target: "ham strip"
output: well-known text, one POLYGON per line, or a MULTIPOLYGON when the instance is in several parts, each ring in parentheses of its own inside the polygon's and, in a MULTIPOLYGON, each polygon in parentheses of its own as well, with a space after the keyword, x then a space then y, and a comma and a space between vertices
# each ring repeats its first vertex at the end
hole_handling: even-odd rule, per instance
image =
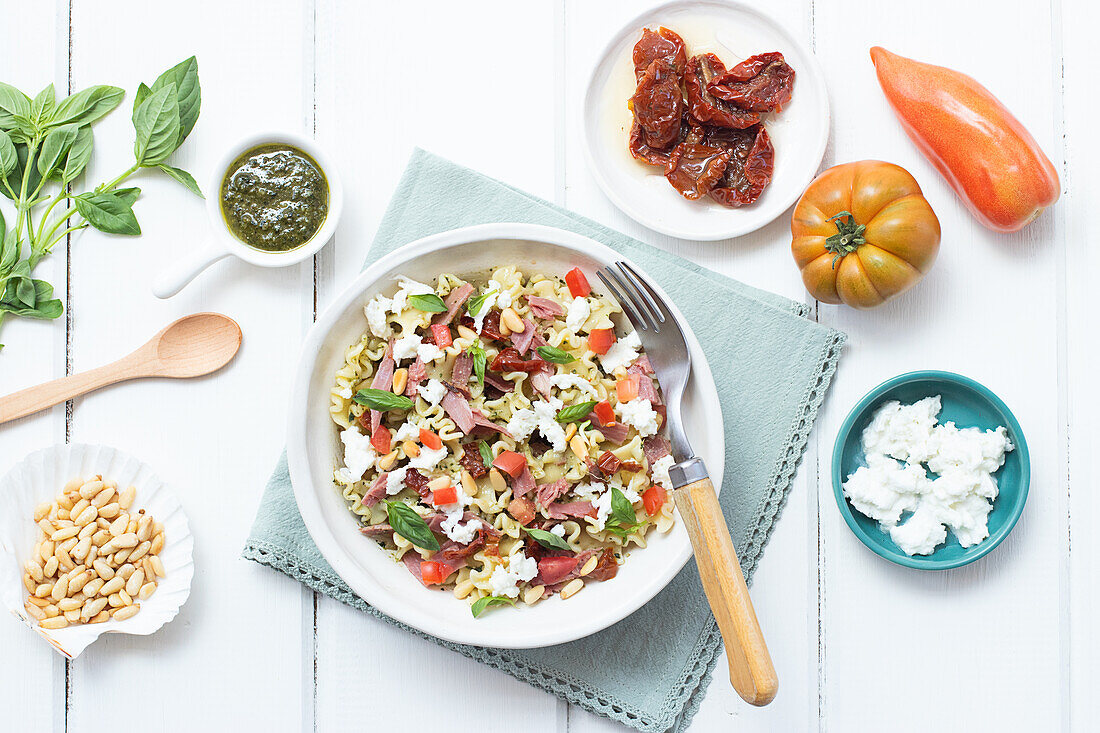
POLYGON ((653 373, 647 357, 643 356, 634 364, 627 369, 628 374, 634 375, 638 377, 639 390, 638 393, 639 397, 647 400, 653 405, 658 405, 662 404, 660 397, 653 380, 649 375, 653 373), (641 359, 645 359, 644 363, 641 359))
POLYGON ((527 296, 526 298, 532 314, 537 317, 547 319, 556 317, 560 317, 565 315, 564 309, 557 303, 553 300, 537 296, 527 296))
POLYGON ((577 518, 587 516, 595 516, 597 512, 594 506, 588 501, 576 501, 567 503, 555 502, 545 507, 549 516, 554 519, 558 519, 577 518))
POLYGON ((385 498, 388 473, 382 473, 375 479, 370 488, 364 495, 360 503, 366 507, 371 507, 384 497, 385 498))
POLYGON ((487 371, 485 375, 485 383, 504 393, 508 393, 514 390, 515 384, 512 382, 493 372, 487 371))
POLYGON ((441 403, 446 413, 463 433, 468 434, 475 428, 475 422, 471 408, 465 396, 458 390, 448 385, 448 393, 442 398, 441 403))
POLYGON ((520 354, 525 355, 532 345, 533 340, 537 334, 535 326, 530 320, 522 319, 525 327, 523 332, 510 334, 510 340, 520 354))
POLYGON ((393 532, 392 526, 387 523, 378 523, 380 524, 371 525, 360 528, 361 534, 375 538, 380 538, 389 539, 393 532))
POLYGON ((548 484, 544 484, 537 487, 536 502, 543 507, 548 507, 570 489, 570 483, 565 479, 559 479, 558 481, 548 484))
POLYGON ((547 400, 551 399, 551 393, 552 385, 550 379, 550 374, 553 373, 553 367, 548 364, 550 371, 544 368, 531 374, 530 379, 532 389, 545 399, 547 400))
POLYGON ((667 439, 660 435, 656 435, 645 439, 643 442, 643 452, 649 465, 652 466, 656 461, 665 456, 670 454, 670 445, 667 439))
POLYGON ((484 429, 498 433, 508 438, 512 438, 511 434, 504 428, 494 423, 484 416, 484 414, 477 410, 472 410, 471 413, 474 424, 473 432, 477 432, 480 429, 484 429))
POLYGON ((455 359, 453 363, 450 381, 455 386, 464 389, 467 387, 472 371, 473 365, 473 361, 472 357, 465 353, 460 353, 455 359))
POLYGON ((523 469, 519 476, 514 478, 511 483, 513 494, 516 498, 521 498, 531 491, 536 489, 536 485, 533 477, 527 465, 524 465, 523 469))
POLYGON ((416 388, 427 378, 427 366, 418 356, 409 368, 407 386, 405 392, 405 396, 415 398, 417 394, 416 388))
POLYGON ((621 446, 626 440, 629 432, 629 425, 619 422, 615 422, 608 426, 603 426, 599 421, 594 410, 585 418, 592 422, 593 428, 597 430, 603 435, 605 439, 621 446))
POLYGON ((539 573, 530 583, 534 584, 541 584, 549 587, 561 584, 578 577, 580 570, 590 557, 596 554, 596 550, 589 549, 573 555, 544 557, 538 561, 539 573))
POLYGON ((462 307, 474 291, 474 286, 468 283, 466 283, 450 292, 444 300, 447 311, 436 315, 432 318, 432 323, 438 325, 449 325, 462 307))
MULTIPOLYGON (((371 383, 371 388, 391 392, 395 365, 392 355, 394 342, 391 338, 388 344, 383 358, 371 383)), ((381 412, 371 409, 370 414, 371 428, 372 434, 377 430, 381 422, 381 412)))

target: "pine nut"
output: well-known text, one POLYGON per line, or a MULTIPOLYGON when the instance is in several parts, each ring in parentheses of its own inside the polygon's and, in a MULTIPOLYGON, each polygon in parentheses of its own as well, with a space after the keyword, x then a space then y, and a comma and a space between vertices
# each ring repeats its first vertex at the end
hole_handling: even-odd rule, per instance
POLYGON ((394 450, 378 460, 377 467, 382 471, 388 471, 392 468, 398 457, 398 451, 394 450))
POLYGON ((29 573, 25 573, 23 579, 24 585, 27 590, 29 594, 33 595, 38 585, 29 573))
POLYGON ((52 503, 45 502, 36 506, 33 516, 36 523, 49 515, 54 506, 52 503))
POLYGON ((102 586, 99 591, 99 595, 104 596, 109 596, 116 593, 119 590, 123 588, 125 581, 120 577, 116 576, 102 586))
POLYGON ((598 563, 598 556, 593 554, 585 563, 582 567, 579 573, 581 577, 589 575, 596 567, 598 563))
POLYGON ((582 463, 588 456, 588 452, 586 443, 580 435, 575 435, 569 442, 569 446, 572 451, 582 463))
POLYGON ((135 604, 115 610, 112 615, 113 619, 117 621, 123 621, 132 617, 137 614, 140 609, 140 606, 135 604))
POLYGON ((43 573, 45 577, 53 577, 57 572, 59 564, 58 559, 54 556, 51 555, 49 559, 45 563, 43 567, 43 573))
POLYGON ((52 603, 48 605, 43 607, 43 610, 46 615, 51 618, 59 615, 60 611, 57 606, 52 603))
POLYGON ((75 504, 69 511, 71 517, 79 516, 90 504, 89 499, 82 499, 75 504))
POLYGON ((461 484, 465 494, 468 496, 476 496, 477 490, 476 481, 468 471, 463 470, 461 474, 461 484))
POLYGON ((47 539, 41 542, 39 549, 40 556, 42 560, 48 562, 50 557, 54 556, 55 547, 53 542, 47 539))
POLYGON ((508 487, 503 477, 497 469, 493 468, 489 472, 490 483, 493 489, 498 493, 502 492, 508 487))
POLYGON ((75 564, 66 550, 62 547, 58 547, 55 553, 59 563, 59 567, 66 572, 72 570, 75 566, 75 564))
POLYGON ((392 382, 392 390, 394 394, 400 395, 404 394, 408 378, 408 370, 405 368, 399 368, 394 371, 392 382))
POLYGON ((526 605, 532 605, 543 597, 545 590, 545 585, 538 585, 528 588, 524 591, 523 600, 526 605))
POLYGON ((142 542, 150 539, 152 531, 152 518, 148 516, 144 516, 139 522, 137 534, 137 539, 142 542))
POLYGON ((510 307, 503 310, 501 316, 501 323, 506 325, 514 333, 522 333, 527 328, 515 310, 510 307))
POLYGON ((159 554, 164 546, 164 533, 160 532, 155 535, 152 541, 150 551, 151 554, 159 554))
POLYGON ((74 491, 78 491, 81 486, 86 482, 81 478, 73 478, 66 482, 63 488, 63 493, 69 493, 74 491))
POLYGON ((129 579, 136 569, 133 564, 128 562, 117 569, 115 574, 123 578, 124 582, 129 580, 129 579))
POLYGON ((136 488, 134 486, 130 486, 119 493, 120 495, 119 505, 124 510, 128 510, 134 500, 136 492, 136 488))
POLYGON ((566 428, 565 435, 567 441, 571 440, 577 433, 577 428, 576 423, 569 423, 568 427, 566 428))
POLYGON ((107 606, 108 598, 100 597, 86 601, 82 611, 82 616, 86 618, 91 618, 95 616, 107 606))
POLYGON ((70 553, 73 548, 78 544, 80 538, 74 537, 70 537, 58 543, 57 547, 63 550, 67 553, 70 553))
POLYGON ((92 534, 93 546, 103 546, 112 536, 111 532, 107 529, 102 529, 92 534))
POLYGON ((70 598, 65 598, 57 603, 60 610, 64 612, 70 611, 75 609, 79 610, 83 604, 81 600, 70 598))
POLYGON ((99 576, 101 578, 105 581, 110 581, 114 578, 115 572, 107 563, 104 559, 100 558, 93 563, 93 567, 99 576))
POLYGON ((91 536, 82 539, 70 553, 74 560, 83 561, 86 559, 92 545, 91 536))
POLYGON ((105 583, 103 579, 97 576, 96 576, 85 584, 82 590, 86 597, 92 597, 98 594, 99 591, 105 583))
POLYGON ((427 487, 433 492, 447 487, 451 485, 451 477, 443 475, 428 482, 427 487))
POLYGON ((112 593, 108 598, 108 605, 112 608, 117 608, 126 605, 118 593, 112 593))
POLYGON ((36 583, 40 583, 43 579, 42 566, 33 560, 27 560, 24 566, 27 573, 34 579, 36 583))
POLYGON ((108 530, 111 522, 102 516, 96 520, 96 524, 99 529, 108 530))
POLYGON ((112 519, 118 516, 120 512, 120 505, 116 502, 112 502, 99 508, 99 517, 105 519, 112 519))
POLYGON ((71 623, 77 623, 80 619, 80 609, 72 609, 74 610, 64 611, 63 616, 71 623))
POLYGON ((115 553, 112 560, 116 567, 119 566, 127 561, 133 551, 132 547, 131 549, 122 549, 115 553))
POLYGON ((28 614, 35 619, 40 621, 47 618, 45 612, 39 607, 27 601, 24 606, 28 614))
POLYGON ((128 532, 114 538, 113 543, 120 549, 126 549, 136 547, 140 541, 137 536, 136 532, 128 532))
POLYGON ((71 519, 71 515, 69 509, 59 508, 50 511, 49 519, 54 520, 62 520, 71 519))
POLYGON ((34 595, 30 595, 26 601, 41 608, 45 608, 46 606, 50 605, 50 601, 46 599, 38 597, 34 595))
POLYGON ((501 335, 507 338, 512 334, 512 329, 505 323, 503 318, 501 318, 498 323, 498 329, 501 335))
POLYGON ((157 584, 154 580, 145 584, 139 589, 137 596, 139 600, 147 600, 157 588, 157 584))
POLYGON ((584 587, 584 581, 579 578, 575 578, 563 587, 560 593, 562 599, 567 599, 571 597, 584 587))
POLYGON ((115 537, 124 534, 129 522, 129 514, 123 513, 109 525, 110 534, 115 537))
POLYGON ((54 526, 52 522, 48 519, 44 518, 44 519, 38 521, 37 524, 44 534, 48 537, 53 534, 54 531, 56 531, 54 526))
POLYGON ((79 495, 74 493, 70 493, 59 497, 56 501, 59 509, 63 509, 68 510, 72 508, 75 503, 79 498, 79 495))
POLYGON ((43 628, 54 630, 67 627, 69 624, 68 620, 63 616, 58 616, 50 618, 39 621, 39 626, 43 628))
POLYGON ((466 326, 460 325, 457 328, 459 336, 474 342, 478 341, 479 337, 476 332, 466 326))
POLYGON ((136 534, 138 526, 138 517, 131 515, 130 520, 127 526, 126 533, 131 534, 136 534))
POLYGON ((98 517, 98 508, 94 506, 89 506, 76 516, 75 523, 81 528, 94 522, 98 517))
POLYGON ((67 591, 70 595, 80 592, 87 584, 95 574, 93 571, 84 571, 70 578, 68 582, 67 591))
POLYGON ((80 487, 79 492, 80 497, 86 499, 90 499, 100 492, 104 487, 102 480, 92 480, 85 483, 80 487))
POLYGON ((67 582, 63 582, 59 581, 53 585, 50 595, 55 602, 59 601, 65 597, 67 592, 67 582))
POLYGON ((137 570, 131 574, 125 585, 125 591, 131 596, 137 595, 143 586, 145 576, 143 570, 137 570))
POLYGON ((420 449, 418 445, 410 441, 405 441, 401 444, 406 456, 410 458, 414 458, 418 457, 420 453, 420 449))
POLYGON ((115 494, 115 489, 107 487, 94 496, 91 500, 91 504, 98 509, 99 508, 109 503, 115 494))
POLYGON ((77 536, 81 539, 91 538, 98 530, 98 526, 94 521, 81 528, 77 536))
POLYGON ((165 577, 165 568, 158 554, 150 557, 150 563, 156 577, 165 577))
POLYGON ((123 604, 128 606, 133 604, 132 597, 123 589, 118 592, 119 597, 123 603, 123 604))

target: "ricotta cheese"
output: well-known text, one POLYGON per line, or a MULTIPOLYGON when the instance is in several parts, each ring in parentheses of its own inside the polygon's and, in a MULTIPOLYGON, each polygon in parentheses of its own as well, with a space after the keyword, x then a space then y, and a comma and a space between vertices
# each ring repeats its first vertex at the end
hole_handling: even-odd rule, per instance
POLYGON ((477 535, 478 530, 482 525, 482 520, 473 517, 463 525, 462 520, 465 511, 460 507, 452 511, 447 512, 446 517, 441 525, 441 529, 448 538, 460 544, 469 544, 477 535))
POLYGON ((673 489, 669 475, 669 469, 674 463, 674 458, 670 455, 665 455, 655 461, 650 467, 652 483, 659 485, 670 491, 673 489))
POLYGON ((344 460, 345 468, 342 476, 349 483, 360 480, 366 471, 374 465, 377 455, 370 443, 370 437, 362 434, 353 426, 340 433, 340 439, 344 446, 344 460))
POLYGON ((536 401, 533 405, 534 414, 539 432, 552 446, 553 452, 563 452, 566 448, 566 442, 565 431, 561 423, 556 420, 556 416, 563 406, 563 402, 557 398, 552 398, 548 401, 542 400, 536 401))
POLYGON ((626 368, 638 358, 638 352, 641 347, 640 336, 634 331, 611 345, 606 354, 598 356, 605 373, 610 374, 620 367, 626 368))
POLYGON ((399 288, 392 299, 391 312, 399 316, 407 307, 408 296, 416 294, 435 294, 435 289, 427 284, 419 282, 403 276, 398 276, 399 288))
POLYGON ((393 435, 392 442, 397 443, 407 440, 415 440, 419 439, 419 426, 411 422, 404 422, 393 435))
POLYGON ((353 397, 353 393, 351 389, 347 387, 335 391, 337 395, 344 399, 350 399, 353 397))
POLYGON ((434 450, 422 446, 418 456, 410 460, 409 467, 426 471, 430 471, 436 467, 449 453, 448 449, 446 445, 441 445, 440 449, 434 450))
POLYGON ((555 524, 549 529, 550 533, 555 535, 560 538, 564 538, 566 533, 565 528, 563 524, 555 524))
POLYGON ((598 399, 598 394, 595 388, 585 379, 575 374, 562 374, 555 375, 550 378, 551 385, 561 390, 571 388, 575 388, 586 394, 598 399))
POLYGON ((506 427, 507 432, 511 434, 517 441, 525 441, 536 428, 538 425, 538 419, 533 410, 520 408, 513 411, 512 415, 506 427))
POLYGON ((500 284, 491 279, 485 288, 484 296, 486 296, 477 314, 472 316, 474 323, 474 329, 476 333, 481 334, 484 324, 484 320, 493 307, 498 307, 502 294, 510 306, 511 302, 510 294, 504 293, 500 284))
POLYGON ((502 284, 497 281, 490 279, 487 285, 489 290, 496 290, 497 294, 495 298, 495 305, 502 310, 511 306, 513 302, 511 295, 502 284))
POLYGON ((616 408, 623 423, 633 426, 642 437, 648 437, 656 434, 658 430, 658 415, 648 400, 642 397, 638 397, 628 402, 618 404, 616 408))
POLYGON ((591 308, 587 299, 583 297, 575 297, 572 302, 568 304, 565 323, 567 329, 575 333, 579 333, 591 314, 591 308))
POLYGON ((371 333, 377 338, 388 338, 393 331, 388 322, 388 312, 392 307, 394 301, 379 294, 365 306, 365 313, 371 333))
POLYGON ((405 481, 408 467, 403 467, 390 471, 386 477, 386 493, 391 496, 400 493, 405 487, 405 481))
POLYGON ((537 561, 522 554, 510 556, 507 568, 503 563, 495 567, 489 579, 493 595, 515 598, 519 595, 518 583, 532 580, 538 573, 537 561))
POLYGON ((418 350, 422 345, 422 339, 414 333, 399 338, 394 342, 393 351, 393 358, 395 362, 399 364, 402 360, 414 358, 418 355, 418 350))
POLYGON ((988 537, 987 518, 998 493, 995 472, 1003 465, 1005 453, 1014 449, 1004 427, 984 431, 977 428, 957 428, 954 423, 937 424, 942 400, 937 395, 908 405, 888 401, 878 409, 862 435, 862 444, 867 464, 848 476, 842 487, 845 495, 857 511, 879 522, 897 546, 909 555, 928 554, 945 541, 949 529, 962 547, 973 546, 988 537))
POLYGON ((419 385, 416 389, 417 393, 427 402, 433 406, 437 405, 447 393, 447 388, 445 384, 435 378, 431 378, 424 384, 419 385))
POLYGON ((417 348, 416 353, 420 360, 426 364, 431 363, 445 356, 445 351, 434 344, 422 343, 417 348))

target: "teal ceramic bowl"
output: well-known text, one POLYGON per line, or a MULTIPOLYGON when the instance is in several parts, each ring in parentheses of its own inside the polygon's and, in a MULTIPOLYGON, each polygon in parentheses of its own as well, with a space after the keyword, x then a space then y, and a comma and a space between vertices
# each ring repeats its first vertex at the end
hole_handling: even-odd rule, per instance
POLYGON ((1003 401, 987 388, 972 379, 953 373, 938 371, 918 371, 899 375, 879 385, 862 398, 845 419, 838 434, 833 453, 832 472, 833 489, 840 512, 855 535, 876 554, 899 565, 925 570, 942 570, 966 565, 987 554, 1000 544, 1013 528, 1022 513, 1027 497, 1030 478, 1030 464, 1028 448, 1020 425, 1003 401), (866 465, 861 443, 862 432, 872 419, 874 412, 885 402, 896 399, 906 405, 933 395, 941 395, 940 425, 951 420, 960 428, 973 427, 988 429, 1004 426, 1015 449, 1006 454, 1004 465, 994 474, 1000 490, 988 519, 989 535, 985 540, 968 548, 961 547, 952 533, 948 532, 947 541, 929 555, 908 556, 893 543, 888 533, 880 529, 877 522, 853 509, 842 493, 842 482, 860 466, 866 465))

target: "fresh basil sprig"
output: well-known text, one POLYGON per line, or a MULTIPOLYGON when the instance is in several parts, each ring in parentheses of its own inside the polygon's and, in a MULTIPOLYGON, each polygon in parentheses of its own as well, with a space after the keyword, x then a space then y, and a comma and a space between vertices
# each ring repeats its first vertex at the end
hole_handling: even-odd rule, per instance
POLYGON ((634 532, 642 523, 637 521, 636 514, 631 503, 618 488, 611 487, 612 496, 611 505, 611 516, 605 524, 605 529, 621 537, 628 535, 634 532))
POLYGON ((596 401, 588 401, 564 407, 557 413, 556 420, 560 423, 564 423, 577 422, 585 419, 596 405, 596 401))
POLYGON ((546 361, 558 364, 566 364, 576 360, 576 357, 561 349, 549 345, 541 346, 536 349, 537 353, 546 361))
POLYGON ((486 468, 490 468, 493 461, 493 457, 489 447, 485 441, 479 441, 479 451, 482 461, 486 468))
POLYGON ((372 409, 385 412, 393 410, 406 411, 413 409, 414 401, 403 395, 397 395, 387 390, 370 388, 358 391, 354 396, 355 401, 372 409))
POLYGON ((426 294, 417 294, 409 295, 407 301, 413 307, 421 311, 435 313, 447 311, 447 307, 441 297, 434 293, 428 293, 426 294))
POLYGON ((472 357, 472 369, 473 373, 477 378, 479 384, 483 384, 487 362, 487 357, 485 352, 479 341, 474 341, 467 349, 466 353, 472 357))
POLYGON ((486 293, 475 296, 469 299, 466 306, 467 313, 472 317, 475 317, 479 314, 488 298, 498 292, 495 288, 486 293))
POLYGON ((480 599, 473 604, 471 608, 472 615, 476 618, 480 616, 488 607, 499 605, 515 605, 515 600, 504 596, 487 596, 480 599))
POLYGON ((528 534, 530 534, 538 543, 544 547, 569 551, 571 549, 567 542, 562 538, 550 532, 536 528, 525 528, 528 534))
POLYGON ((388 519, 395 532, 417 547, 432 551, 440 551, 440 546, 438 541, 423 518, 418 515, 408 504, 395 500, 389 500, 385 502, 387 509, 388 519))

